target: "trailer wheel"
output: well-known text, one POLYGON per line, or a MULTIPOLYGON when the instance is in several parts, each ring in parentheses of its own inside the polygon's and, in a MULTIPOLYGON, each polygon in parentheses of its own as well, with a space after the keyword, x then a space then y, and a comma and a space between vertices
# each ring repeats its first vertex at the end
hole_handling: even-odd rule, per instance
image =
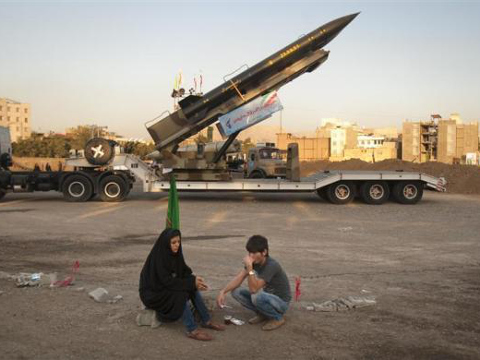
POLYGON ((360 190, 360 194, 362 199, 365 203, 375 205, 379 205, 385 203, 389 198, 390 194, 390 190, 387 182, 383 181, 366 181, 361 185, 360 190))
POLYGON ((346 204, 350 202, 354 199, 355 195, 355 188, 353 183, 346 181, 339 181, 328 186, 326 193, 328 199, 331 203, 336 204, 346 204))
POLYGON ((393 187, 393 196, 396 201, 402 204, 415 204, 420 201, 423 195, 423 183, 416 181, 401 181, 396 183, 393 187))
POLYGON ((104 165, 108 163, 112 158, 114 154, 114 149, 111 142, 109 140, 101 138, 93 138, 87 142, 85 149, 85 156, 88 162, 93 165, 104 165))
POLYGON ((99 196, 102 201, 107 202, 118 202, 124 200, 128 193, 128 187, 125 181, 120 177, 115 175, 107 176, 100 181, 99 188, 99 196))
POLYGON ((327 196, 327 187, 323 187, 316 190, 318 196, 323 200, 327 202, 329 200, 327 196))
POLYGON ((63 194, 66 201, 73 202, 83 202, 88 201, 92 197, 93 191, 93 187, 89 180, 85 176, 79 175, 72 175, 67 178, 63 184, 63 194))
POLYGON ((6 195, 6 191, 5 191, 2 189, 0 189, 0 200, 6 195))

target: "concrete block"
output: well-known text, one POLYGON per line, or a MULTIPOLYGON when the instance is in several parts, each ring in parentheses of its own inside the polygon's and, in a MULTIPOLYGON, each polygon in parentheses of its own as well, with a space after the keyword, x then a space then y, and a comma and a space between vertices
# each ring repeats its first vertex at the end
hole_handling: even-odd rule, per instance
POLYGON ((107 301, 108 299, 108 292, 106 289, 102 288, 97 288, 89 293, 88 295, 97 302, 102 303, 107 301))

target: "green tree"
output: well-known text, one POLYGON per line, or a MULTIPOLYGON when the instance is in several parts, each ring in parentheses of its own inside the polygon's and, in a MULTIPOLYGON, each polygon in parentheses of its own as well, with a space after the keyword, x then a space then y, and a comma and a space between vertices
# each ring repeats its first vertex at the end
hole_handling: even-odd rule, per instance
POLYGON ((85 147, 87 142, 93 137, 95 133, 91 126, 86 126, 82 125, 75 128, 72 132, 67 135, 70 139, 70 147, 73 149, 79 150, 83 150, 85 147))

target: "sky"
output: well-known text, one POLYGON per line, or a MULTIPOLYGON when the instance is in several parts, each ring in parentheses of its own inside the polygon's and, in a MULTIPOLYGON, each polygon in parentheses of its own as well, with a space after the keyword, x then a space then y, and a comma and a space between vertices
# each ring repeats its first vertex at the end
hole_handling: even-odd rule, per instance
MULTIPOLYGON (((127 2, 4 2, 0 1, 0 96, 32 104, 32 130, 64 132, 65 128, 86 124, 97 124, 128 137, 149 139, 144 123, 173 108, 171 94, 175 75, 182 70, 185 88, 192 87, 194 75, 202 74, 204 93, 224 82, 223 77, 245 64, 252 66, 312 30, 336 18, 360 11, 360 15, 324 48, 330 51, 329 59, 314 72, 303 75, 280 89, 279 96, 284 107, 282 114, 283 127, 291 132, 313 131, 323 118, 340 118, 367 127, 400 127, 404 120, 425 120, 435 113, 447 118, 452 113, 459 113, 465 122, 480 120, 480 2, 355 2, 286 1, 252 2, 127 2)), ((280 117, 278 113, 264 123, 270 125, 279 124, 280 117)))

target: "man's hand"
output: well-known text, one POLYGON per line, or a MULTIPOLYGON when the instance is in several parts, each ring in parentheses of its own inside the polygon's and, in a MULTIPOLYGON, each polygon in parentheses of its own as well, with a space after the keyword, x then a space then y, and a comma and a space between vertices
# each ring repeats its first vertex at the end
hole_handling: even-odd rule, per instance
POLYGON ((225 305, 225 295, 223 291, 224 290, 220 291, 217 297, 216 302, 218 307, 223 308, 225 305))
POLYGON ((202 291, 207 290, 208 288, 207 284, 206 284, 204 279, 198 276, 195 279, 195 283, 197 290, 202 291))
POLYGON ((252 257, 248 254, 244 257, 243 261, 246 267, 247 271, 251 271, 253 268, 253 261, 252 257))

